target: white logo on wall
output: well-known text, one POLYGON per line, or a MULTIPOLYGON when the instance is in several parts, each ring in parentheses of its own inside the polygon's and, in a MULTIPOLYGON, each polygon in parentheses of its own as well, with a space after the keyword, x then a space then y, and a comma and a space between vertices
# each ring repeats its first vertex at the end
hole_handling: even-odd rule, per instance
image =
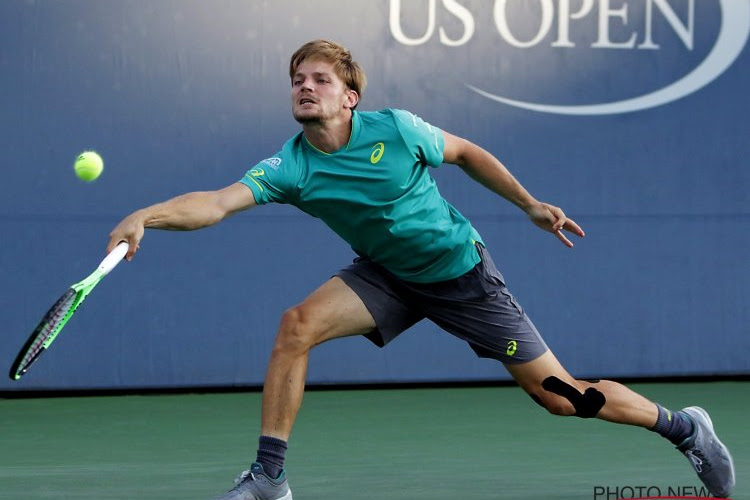
MULTIPOLYGON (((660 46, 654 41, 653 28, 654 16, 661 15, 688 50, 693 50, 693 39, 695 24, 695 0, 687 0, 687 20, 681 20, 668 0, 640 0, 633 2, 626 0, 578 0, 578 10, 571 10, 571 0, 534 0, 539 7, 538 31, 531 38, 523 39, 516 35, 507 15, 510 0, 494 0, 493 19, 498 33, 507 44, 518 49, 525 49, 537 46, 552 32, 555 17, 557 13, 556 40, 550 44, 554 48, 574 48, 575 44, 571 39, 571 22, 590 16, 596 18, 597 40, 590 47, 596 49, 614 49, 657 50, 660 46), (636 5, 645 9, 645 23, 642 30, 642 38, 635 30, 626 41, 613 41, 610 32, 611 23, 618 22, 620 27, 627 24, 629 7, 636 5)), ((651 108, 672 102, 691 94, 708 85, 730 67, 743 50, 750 33, 750 0, 715 0, 721 11, 720 29, 715 43, 706 56, 692 71, 675 81, 654 91, 628 99, 579 105, 560 105, 519 100, 491 93, 467 82, 467 87, 483 97, 512 106, 540 112, 571 115, 602 115, 632 112, 651 108)), ((401 0, 390 0, 389 26, 392 36, 401 44, 412 46, 424 44, 432 38, 436 27, 436 12, 438 0, 429 0, 427 14, 427 28, 421 36, 412 38, 405 34, 401 25, 401 0)), ((460 36, 451 38, 441 25, 438 38, 441 44, 450 47, 459 47, 469 42, 475 34, 476 27, 473 12, 456 0, 440 0, 441 7, 460 21, 463 31, 460 36)))

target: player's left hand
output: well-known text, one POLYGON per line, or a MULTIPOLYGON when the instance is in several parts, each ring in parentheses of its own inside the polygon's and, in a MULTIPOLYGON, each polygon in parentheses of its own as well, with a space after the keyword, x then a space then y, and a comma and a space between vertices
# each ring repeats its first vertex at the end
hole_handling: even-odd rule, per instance
POLYGON ((556 235, 559 240, 568 247, 572 248, 574 245, 562 231, 567 231, 580 237, 584 237, 585 233, 577 223, 571 219, 567 217, 561 208, 545 203, 538 203, 529 210, 528 214, 534 224, 543 229, 556 235))

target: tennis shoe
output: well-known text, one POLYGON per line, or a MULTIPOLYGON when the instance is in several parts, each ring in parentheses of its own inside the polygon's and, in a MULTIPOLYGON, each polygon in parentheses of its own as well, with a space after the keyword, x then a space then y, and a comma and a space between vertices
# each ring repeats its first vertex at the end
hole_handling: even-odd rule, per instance
POLYGON ((288 485, 285 471, 276 479, 270 478, 265 472, 261 464, 257 463, 252 463, 250 470, 244 471, 235 481, 235 487, 225 494, 211 500, 292 500, 292 494, 288 485))
POLYGON ((704 409, 695 406, 682 409, 682 413, 687 415, 694 425, 693 434, 677 447, 689 460, 698 476, 713 496, 724 498, 728 497, 735 485, 735 473, 733 460, 727 448, 718 438, 713 428, 712 422, 708 414, 704 409))

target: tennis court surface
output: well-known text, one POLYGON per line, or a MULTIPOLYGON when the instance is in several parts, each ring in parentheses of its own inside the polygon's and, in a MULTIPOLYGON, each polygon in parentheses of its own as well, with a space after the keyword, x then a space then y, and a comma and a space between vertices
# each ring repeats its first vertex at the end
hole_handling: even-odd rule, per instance
MULTIPOLYGON (((519 389, 514 387, 308 391, 290 443, 287 466, 295 500, 454 500, 529 499, 610 500, 660 495, 701 496, 701 485, 688 463, 666 440, 639 428, 548 415, 519 389)), ((233 478, 254 459, 260 419, 260 392, 170 395, 61 397, 57 398, 0 399, 0 499, 19 500, 56 499, 145 499, 206 500, 231 487, 233 478)), ((710 412, 718 433, 734 454, 738 484, 732 499, 750 499, 750 429, 750 382, 629 383, 636 391, 673 409, 700 404, 710 412)))

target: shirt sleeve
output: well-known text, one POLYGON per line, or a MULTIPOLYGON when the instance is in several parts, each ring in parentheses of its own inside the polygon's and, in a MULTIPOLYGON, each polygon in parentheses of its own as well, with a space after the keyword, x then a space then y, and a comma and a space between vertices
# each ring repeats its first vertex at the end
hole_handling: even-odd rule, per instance
POLYGON ((281 153, 276 154, 278 155, 266 159, 260 162, 252 168, 248 170, 239 182, 247 186, 253 193, 256 203, 260 205, 273 202, 280 203, 290 203, 293 172, 293 166, 290 161, 285 161, 281 153))
POLYGON ((409 148, 413 150, 419 160, 424 164, 434 167, 438 167, 443 163, 444 143, 444 138, 442 130, 430 124, 408 111, 402 110, 392 110, 396 125, 409 148))

